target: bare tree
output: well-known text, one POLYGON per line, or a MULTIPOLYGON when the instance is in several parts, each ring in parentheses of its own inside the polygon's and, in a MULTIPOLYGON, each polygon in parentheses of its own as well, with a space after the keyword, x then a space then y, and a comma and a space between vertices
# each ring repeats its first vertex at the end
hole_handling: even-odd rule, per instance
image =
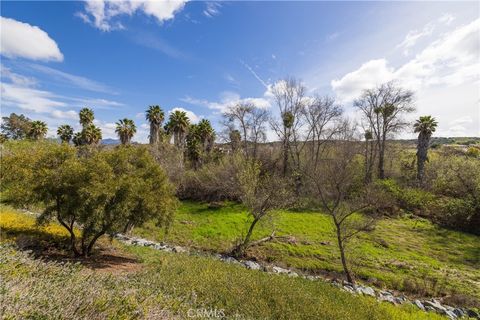
POLYGON ((233 256, 240 256, 244 255, 245 250, 254 243, 257 244, 274 239, 274 233, 269 237, 253 242, 251 240, 254 229, 258 222, 273 214, 274 210, 287 206, 290 202, 291 198, 287 189, 281 179, 267 173, 263 173, 258 162, 245 160, 244 167, 238 174, 238 180, 240 195, 240 199, 242 203, 247 209, 249 215, 253 218, 246 234, 232 250, 233 256))
POLYGON ((319 200, 323 211, 331 217, 334 225, 341 261, 348 282, 354 283, 354 279, 349 267, 345 250, 349 241, 360 233, 372 230, 378 218, 377 210, 370 211, 367 215, 367 210, 375 208, 381 203, 378 199, 380 192, 375 192, 369 187, 362 187, 362 176, 357 159, 358 155, 362 153, 361 146, 355 135, 351 125, 335 136, 335 147, 328 150, 329 154, 315 170, 307 173, 314 187, 314 193, 319 200))
POLYGON ((380 179, 385 179, 385 170, 384 168, 386 141, 388 137, 404 129, 408 124, 403 118, 405 115, 414 111, 413 103, 414 93, 397 86, 394 82, 390 82, 373 89, 365 90, 360 98, 354 101, 354 106, 362 113, 364 118, 368 123, 371 129, 376 142, 376 147, 378 151, 378 175, 380 179))
POLYGON ((257 155, 258 147, 259 143, 262 143, 266 141, 266 123, 268 122, 269 114, 267 110, 262 108, 254 107, 250 115, 251 116, 250 123, 250 130, 249 137, 250 135, 250 140, 253 146, 252 155, 252 159, 257 159, 257 155))
POLYGON ((303 123, 302 115, 306 100, 306 89, 300 82, 293 78, 288 78, 279 81, 272 86, 272 93, 280 114, 280 119, 272 119, 271 126, 281 141, 282 143, 283 169, 283 175, 286 176, 289 166, 289 155, 292 151, 293 160, 299 166, 301 151, 307 139, 301 139, 300 136, 303 123), (298 144, 303 141, 302 145, 298 144), (291 147, 293 144, 293 150, 291 147))
POLYGON ((307 130, 308 134, 310 147, 310 161, 315 169, 318 165, 321 155, 321 154, 327 141, 331 140, 332 136, 337 132, 338 128, 337 124, 343 112, 341 106, 337 104, 333 98, 327 96, 323 97, 317 96, 303 111, 308 126, 307 130))
POLYGON ((236 126, 236 122, 242 135, 244 154, 248 156, 248 134, 251 124, 251 114, 255 106, 250 103, 239 103, 228 108, 223 114, 223 116, 226 120, 227 126, 234 127, 236 126))
POLYGON ((373 169, 377 153, 375 147, 375 143, 373 139, 373 135, 371 130, 367 129, 364 133, 365 145, 364 163, 365 169, 365 175, 364 180, 365 184, 372 182, 373 178, 373 169))

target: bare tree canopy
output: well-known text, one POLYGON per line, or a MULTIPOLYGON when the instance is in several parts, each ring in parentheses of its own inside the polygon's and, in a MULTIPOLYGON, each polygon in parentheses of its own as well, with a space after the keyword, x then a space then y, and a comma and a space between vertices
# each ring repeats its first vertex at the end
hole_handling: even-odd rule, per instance
POLYGON ((365 90, 360 98, 354 101, 354 106, 362 113, 364 120, 368 123, 371 130, 376 141, 376 146, 379 154, 378 165, 378 175, 381 180, 385 178, 384 162, 385 150, 387 137, 390 137, 395 134, 406 128, 410 124, 403 119, 405 115, 414 111, 415 109, 413 105, 414 99, 414 92, 401 88, 393 82, 389 82, 372 89, 365 90))

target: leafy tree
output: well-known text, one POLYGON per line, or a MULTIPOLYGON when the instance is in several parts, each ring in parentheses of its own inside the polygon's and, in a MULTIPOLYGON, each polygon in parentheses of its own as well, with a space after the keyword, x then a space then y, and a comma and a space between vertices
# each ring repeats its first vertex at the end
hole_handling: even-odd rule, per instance
POLYGON ((365 90, 360 98, 354 101, 354 105, 362 114, 372 132, 376 142, 376 146, 378 153, 378 176, 381 180, 385 178, 385 154, 387 138, 404 129, 408 124, 403 118, 405 115, 414 111, 413 102, 414 93, 397 86, 392 82, 390 82, 373 89, 365 90))
POLYGON ((201 146, 200 127, 196 124, 191 124, 186 137, 186 147, 187 145, 186 151, 188 158, 193 164, 194 169, 197 169, 200 163, 202 154, 201 146))
POLYGON ((60 138, 62 142, 67 143, 68 143, 72 140, 73 136, 73 129, 71 126, 67 125, 60 125, 57 130, 57 134, 60 138))
POLYGON ((187 116, 186 112, 180 110, 176 110, 170 114, 169 121, 166 126, 169 133, 173 133, 174 144, 177 148, 182 149, 184 148, 186 135, 190 126, 190 122, 187 116))
POLYGON ((116 129, 115 131, 118 135, 122 144, 125 145, 130 143, 133 136, 136 132, 137 131, 136 126, 133 120, 125 118, 120 120, 116 124, 116 129))
POLYGON ((127 223, 141 224, 149 219, 156 219, 159 225, 169 227, 176 204, 175 193, 164 172, 145 148, 126 147, 122 146, 112 149, 94 152, 88 157, 78 157, 76 149, 66 144, 45 143, 33 148, 29 146, 9 149, 4 158, 4 163, 8 171, 3 173, 8 199, 12 202, 20 204, 42 203, 45 209, 39 218, 40 223, 54 218, 69 232, 71 249, 75 255, 89 256, 97 240, 104 235, 122 231, 127 223), (80 238, 75 233, 75 224, 80 227, 80 238))
POLYGON ((32 121, 30 125, 30 128, 28 134, 29 139, 38 140, 44 139, 48 131, 48 128, 46 123, 42 121, 32 121))
POLYGON ((93 124, 94 117, 94 113, 92 109, 86 108, 82 108, 79 113, 80 123, 81 124, 84 129, 92 124, 93 124))
POLYGON ((423 185, 424 181, 425 169, 425 164, 428 160, 428 150, 430 146, 430 139, 438 124, 434 118, 430 116, 422 116, 414 123, 414 132, 419 133, 418 137, 417 146, 417 179, 420 185, 423 185))
POLYGON ((201 119, 197 126, 197 131, 198 137, 202 145, 202 148, 204 152, 209 153, 212 149, 214 144, 215 138, 215 132, 209 120, 205 119, 201 119))
POLYGON ((1 130, 2 134, 8 139, 12 139, 16 140, 26 138, 30 130, 31 120, 22 114, 18 115, 12 112, 8 117, 2 117, 1 130))
POLYGON ((99 144, 102 139, 102 133, 100 128, 92 124, 89 125, 83 129, 80 135, 81 139, 79 140, 84 144, 91 145, 95 145, 99 144))
POLYGON ((164 112, 159 105, 150 106, 146 113, 146 120, 148 120, 150 124, 150 128, 149 143, 153 145, 158 144, 162 139, 162 124, 165 118, 164 112))

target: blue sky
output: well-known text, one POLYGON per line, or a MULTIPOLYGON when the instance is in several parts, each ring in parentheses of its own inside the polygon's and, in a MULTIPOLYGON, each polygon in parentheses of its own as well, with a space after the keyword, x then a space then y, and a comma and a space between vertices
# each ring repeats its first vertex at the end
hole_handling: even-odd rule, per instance
POLYGON ((438 136, 480 136, 479 112, 480 34, 479 4, 475 2, 456 3, 442 2, 265 2, 99 1, 91 2, 57 1, 51 2, 1 1, 2 28, 1 49, 2 115, 14 112, 47 122, 53 136, 58 125, 66 123, 78 126, 76 114, 82 106, 92 107, 105 137, 114 137, 114 122, 123 117, 134 118, 139 128, 136 141, 146 141, 148 132, 143 112, 150 104, 159 104, 167 111, 177 108, 188 110, 191 119, 208 118, 218 127, 221 112, 229 105, 247 99, 276 113, 268 90, 281 78, 292 76, 302 79, 311 94, 333 95, 342 103, 348 116, 356 118, 350 103, 364 89, 389 80, 396 80, 417 92, 417 115, 430 113, 440 121, 438 136))

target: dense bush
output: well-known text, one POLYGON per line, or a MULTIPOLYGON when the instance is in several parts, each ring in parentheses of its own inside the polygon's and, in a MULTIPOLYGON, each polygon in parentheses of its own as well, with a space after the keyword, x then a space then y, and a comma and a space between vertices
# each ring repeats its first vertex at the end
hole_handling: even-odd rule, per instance
POLYGON ((402 210, 413 212, 419 215, 424 215, 428 214, 428 210, 430 206, 435 200, 435 196, 429 192, 417 188, 405 187, 400 186, 395 180, 391 179, 387 179, 385 180, 377 180, 376 184, 384 190, 392 197, 392 208, 391 208, 394 212, 398 209, 404 209, 402 210))
POLYGON ((186 171, 181 186, 179 187, 178 194, 180 198, 211 202, 215 201, 232 200, 239 200, 239 193, 237 176, 244 162, 244 158, 239 154, 232 155, 227 155, 216 161, 205 164, 199 170, 190 170, 186 171))
POLYGON ((101 150, 93 149, 87 154, 78 155, 77 149, 67 144, 39 143, 32 145, 28 143, 22 143, 14 147, 6 149, 2 159, 3 172, 2 177, 2 189, 6 190, 6 199, 15 204, 41 203, 44 209, 39 218, 39 222, 55 219, 70 232, 72 251, 77 255, 89 255, 97 239, 103 235, 122 231, 129 225, 138 225, 148 220, 156 219, 160 225, 168 226, 172 218, 176 203, 174 192, 164 172, 145 148, 141 147, 120 146, 112 149, 101 150), (81 226, 81 238, 78 240, 73 228, 77 225, 81 226))

